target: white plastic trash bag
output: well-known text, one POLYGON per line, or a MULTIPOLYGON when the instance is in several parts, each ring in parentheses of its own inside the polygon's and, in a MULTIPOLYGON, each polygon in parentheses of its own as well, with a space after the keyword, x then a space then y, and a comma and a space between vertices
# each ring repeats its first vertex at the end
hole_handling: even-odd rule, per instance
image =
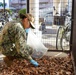
POLYGON ((36 35, 37 34, 33 34, 35 33, 30 30, 28 33, 27 41, 27 45, 28 45, 34 49, 32 55, 33 58, 40 58, 44 56, 48 49, 48 47, 47 49, 41 41, 40 41, 36 35))

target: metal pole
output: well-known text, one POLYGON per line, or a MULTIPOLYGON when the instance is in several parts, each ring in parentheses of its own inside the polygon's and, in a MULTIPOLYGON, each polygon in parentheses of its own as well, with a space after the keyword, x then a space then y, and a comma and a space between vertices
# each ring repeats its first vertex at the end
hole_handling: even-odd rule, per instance
POLYGON ((27 0, 27 11, 26 9, 27 12, 25 13, 29 13, 29 0, 27 0))
POLYGON ((76 29, 76 0, 72 0, 72 26, 71 30, 72 28, 71 32, 72 30, 71 35, 71 45, 70 43, 71 47, 72 55, 72 59, 74 67, 74 70, 75 74, 73 75, 76 75, 76 31, 75 33, 76 29))
POLYGON ((4 16, 6 20, 5 13, 5 0, 3 0, 3 4, 4 10, 4 16))

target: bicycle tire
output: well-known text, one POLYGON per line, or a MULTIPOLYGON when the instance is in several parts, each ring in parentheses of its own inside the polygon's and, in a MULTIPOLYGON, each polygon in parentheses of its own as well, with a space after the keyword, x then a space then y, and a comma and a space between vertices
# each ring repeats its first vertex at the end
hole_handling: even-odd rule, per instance
POLYGON ((66 34, 65 30, 62 35, 61 42, 61 47, 63 51, 70 50, 70 41, 67 41, 65 36, 66 34))
POLYGON ((56 43, 56 49, 58 50, 62 50, 61 45, 61 41, 63 29, 63 27, 59 27, 59 28, 57 32, 56 43))

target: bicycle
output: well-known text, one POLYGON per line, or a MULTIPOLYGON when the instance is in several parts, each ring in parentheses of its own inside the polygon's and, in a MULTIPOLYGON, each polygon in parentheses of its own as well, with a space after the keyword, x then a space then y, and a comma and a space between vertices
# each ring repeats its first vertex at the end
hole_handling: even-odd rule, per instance
POLYGON ((70 41, 71 29, 71 16, 70 15, 66 15, 65 24, 64 26, 60 26, 58 29, 56 40, 56 49, 59 50, 59 49, 63 51, 66 50, 70 50, 70 41))
POLYGON ((9 22, 9 19, 10 15, 6 13, 4 14, 5 13, 0 13, 0 33, 3 27, 4 27, 5 23, 9 22))

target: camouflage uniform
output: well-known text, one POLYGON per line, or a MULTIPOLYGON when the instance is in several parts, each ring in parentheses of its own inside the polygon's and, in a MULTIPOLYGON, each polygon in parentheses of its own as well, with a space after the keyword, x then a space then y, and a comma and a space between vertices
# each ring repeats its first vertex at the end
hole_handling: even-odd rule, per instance
POLYGON ((20 56, 27 59, 30 59, 31 56, 29 55, 31 54, 33 49, 27 45, 26 44, 26 39, 25 41, 26 37, 26 34, 24 29, 22 25, 21 24, 21 23, 14 21, 10 21, 12 22, 8 22, 4 27, 1 33, 1 34, 0 38, 1 36, 0 40, 0 49, 4 55, 9 56, 20 56))

